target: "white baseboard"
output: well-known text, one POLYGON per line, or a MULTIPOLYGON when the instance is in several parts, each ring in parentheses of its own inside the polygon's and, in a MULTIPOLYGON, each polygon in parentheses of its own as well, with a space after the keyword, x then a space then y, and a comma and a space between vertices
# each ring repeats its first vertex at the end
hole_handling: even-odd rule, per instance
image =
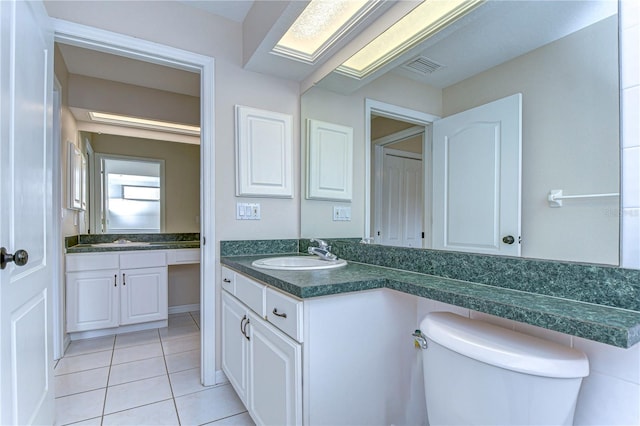
POLYGON ((168 320, 156 321, 129 325, 111 328, 95 330, 75 332, 69 333, 68 335, 71 341, 76 340, 93 338, 138 331, 157 328, 163 328, 168 326, 168 320))
POLYGON ((186 305, 168 306, 168 313, 170 314, 174 314, 188 312, 200 311, 200 304, 190 304, 186 305))

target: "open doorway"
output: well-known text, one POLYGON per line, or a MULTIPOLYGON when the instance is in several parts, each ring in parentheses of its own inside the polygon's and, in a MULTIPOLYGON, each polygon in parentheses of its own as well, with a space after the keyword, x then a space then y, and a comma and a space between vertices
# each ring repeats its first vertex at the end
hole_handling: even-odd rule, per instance
POLYGON ((365 231, 370 240, 378 244, 409 247, 429 248, 431 241, 431 125, 438 117, 417 111, 373 100, 367 99, 365 105, 365 137, 368 142, 365 147, 366 171, 365 231))
POLYGON ((374 241, 379 244, 406 247, 422 247, 424 215, 424 172, 429 170, 427 161, 425 168, 423 148, 425 136, 425 127, 406 122, 379 116, 373 116, 371 122, 371 133, 373 148, 373 174, 374 190, 373 195, 374 241))
MULTIPOLYGON (((213 211, 213 196, 215 185, 214 179, 213 132, 213 59, 200 55, 130 37, 64 22, 56 24, 55 33, 56 42, 108 53, 127 58, 169 67, 198 74, 200 85, 199 91, 200 123, 201 129, 200 142, 200 177, 199 181, 203 183, 199 191, 200 197, 199 213, 196 219, 199 223, 198 230, 203 242, 206 235, 211 241, 215 241, 213 215, 203 213, 213 211)), ((215 291, 201 283, 214 280, 214 271, 215 247, 201 244, 201 259, 199 271, 200 287, 200 305, 201 349, 200 353, 201 365, 201 379, 203 384, 211 385, 216 383, 215 360, 215 334, 206 330, 215 330, 215 291)), ((58 183, 55 197, 62 197, 62 182, 58 183)), ((54 340, 59 339, 64 330, 54 330, 54 340)), ((61 270, 59 282, 64 283, 64 278, 61 270)), ((60 317, 64 312, 57 311, 53 314, 60 317)))

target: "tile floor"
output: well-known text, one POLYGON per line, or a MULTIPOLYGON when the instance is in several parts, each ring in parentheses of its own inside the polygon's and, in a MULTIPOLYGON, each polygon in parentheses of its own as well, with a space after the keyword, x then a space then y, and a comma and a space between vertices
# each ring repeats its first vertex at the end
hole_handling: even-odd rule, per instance
POLYGON ((72 341, 63 358, 55 365, 56 425, 78 424, 85 425, 253 425, 252 421, 230 384, 203 387, 200 383, 200 343, 199 312, 169 315, 168 327, 164 328, 91 339, 72 341))

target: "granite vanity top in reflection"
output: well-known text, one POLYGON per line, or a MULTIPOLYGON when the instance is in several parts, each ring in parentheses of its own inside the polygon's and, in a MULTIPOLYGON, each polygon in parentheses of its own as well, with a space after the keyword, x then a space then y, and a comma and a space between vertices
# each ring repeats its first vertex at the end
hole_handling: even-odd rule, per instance
MULTIPOLYGON (((250 266, 253 261, 267 256, 263 255, 246 256, 223 256, 221 262, 231 268, 302 299, 372 289, 387 288, 493 315, 624 348, 628 348, 640 341, 640 312, 523 291, 383 267, 350 261, 346 267, 330 270, 308 271, 285 271, 260 269, 250 266)), ((282 252, 273 256, 283 256, 282 252)))
POLYGON ((180 249, 185 249, 200 248, 200 238, 199 233, 163 233, 159 234, 86 234, 65 238, 66 253, 82 253, 101 252, 124 251, 155 250, 180 249), (121 239, 136 242, 148 242, 148 245, 128 245, 124 244, 121 246, 96 246, 93 244, 110 243, 121 239))

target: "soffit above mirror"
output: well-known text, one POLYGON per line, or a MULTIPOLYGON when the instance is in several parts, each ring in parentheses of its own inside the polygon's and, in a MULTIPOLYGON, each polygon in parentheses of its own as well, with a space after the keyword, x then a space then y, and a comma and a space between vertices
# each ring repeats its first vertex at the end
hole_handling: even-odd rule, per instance
POLYGON ((575 1, 511 1, 489 0, 470 13, 363 79, 355 79, 336 72, 331 72, 318 82, 317 86, 340 93, 352 93, 384 74, 389 72, 439 88, 444 88, 547 44, 617 13, 617 2, 575 1))

